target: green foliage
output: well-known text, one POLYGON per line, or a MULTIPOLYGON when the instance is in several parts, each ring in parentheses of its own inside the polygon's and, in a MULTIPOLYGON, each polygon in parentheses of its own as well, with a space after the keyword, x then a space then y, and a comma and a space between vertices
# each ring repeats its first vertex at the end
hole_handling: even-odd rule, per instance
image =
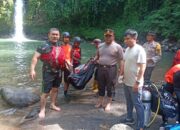
MULTIPOLYGON (((64 31, 69 31, 74 35, 78 35, 87 39, 92 39, 98 37, 103 38, 103 32, 105 28, 110 28, 114 29, 118 38, 122 38, 124 31, 128 28, 134 28, 141 32, 145 32, 149 30, 154 30, 166 37, 173 35, 179 39, 180 33, 179 34, 180 27, 180 0, 116 0, 25 0, 28 1, 26 6, 25 25, 26 34, 31 35, 43 35, 47 33, 48 28, 53 27, 57 27, 64 31)), ((0 25, 1 29, 0 32, 4 29, 9 30, 13 25, 13 0, 4 0, 0 2, 0 25)))
POLYGON ((146 18, 142 23, 141 26, 141 31, 154 30, 159 33, 160 33, 164 36, 168 37, 169 36, 174 36, 178 38, 180 37, 180 32, 179 34, 180 26, 180 1, 173 1, 166 0, 163 5, 162 8, 156 11, 154 11, 149 15, 146 18))
POLYGON ((2 0, 4 1, 0 1, 0 34, 5 33, 9 33, 12 29, 11 30, 12 25, 12 21, 13 7, 13 0, 2 0))

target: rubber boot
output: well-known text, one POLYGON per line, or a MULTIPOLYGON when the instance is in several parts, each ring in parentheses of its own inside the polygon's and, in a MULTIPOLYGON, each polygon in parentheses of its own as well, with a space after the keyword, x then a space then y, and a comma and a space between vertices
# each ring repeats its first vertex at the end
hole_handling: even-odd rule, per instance
POLYGON ((94 80, 93 83, 92 88, 93 92, 97 93, 98 91, 98 84, 96 80, 94 80))
POLYGON ((91 87, 91 90, 94 90, 95 88, 95 80, 93 80, 93 83, 91 87))

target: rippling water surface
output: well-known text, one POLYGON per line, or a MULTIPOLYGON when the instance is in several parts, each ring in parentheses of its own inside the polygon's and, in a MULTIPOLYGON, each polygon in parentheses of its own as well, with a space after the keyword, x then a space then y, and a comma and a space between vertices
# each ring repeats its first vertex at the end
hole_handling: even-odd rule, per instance
MULTIPOLYGON (((35 41, 22 43, 17 43, 10 41, 4 40, 0 40, 0 86, 2 87, 5 85, 10 85, 16 87, 24 87, 28 86, 33 87, 41 85, 41 69, 42 63, 40 62, 38 62, 38 64, 36 68, 37 74, 37 80, 32 82, 29 77, 29 70, 32 56, 38 45, 40 45, 42 42, 35 41)), ((85 43, 81 43, 82 53, 82 61, 83 63, 87 61, 89 58, 95 54, 95 49, 91 44, 85 43)))
MULTIPOLYGON (((41 69, 42 63, 38 61, 38 64, 36 68, 37 73, 37 77, 35 81, 31 81, 29 77, 29 70, 32 56, 38 45, 39 45, 43 42, 39 41, 35 41, 20 43, 12 42, 14 41, 4 40, 0 39, 0 87, 2 87, 6 85, 9 85, 15 87, 26 87, 35 88, 41 86, 41 69)), ((173 53, 163 53, 163 56, 161 61, 155 69, 153 73, 152 80, 155 81, 163 80, 164 74, 166 71, 170 66, 172 62, 173 53)), ((95 55, 95 47, 90 44, 91 43, 85 42, 81 43, 82 53, 82 63, 84 63, 91 57, 95 55)), ((1 109, 3 104, 0 100, 0 107, 1 109)))

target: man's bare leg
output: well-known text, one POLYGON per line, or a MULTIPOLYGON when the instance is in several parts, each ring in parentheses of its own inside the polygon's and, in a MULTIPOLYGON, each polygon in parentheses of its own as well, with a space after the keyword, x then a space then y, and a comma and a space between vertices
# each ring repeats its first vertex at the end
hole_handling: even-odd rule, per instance
POLYGON ((61 108, 56 106, 56 101, 58 93, 58 88, 52 88, 51 93, 50 97, 51 95, 51 103, 50 108, 56 111, 60 111, 61 109, 61 108))
POLYGON ((50 95, 47 93, 43 93, 41 96, 40 103, 40 107, 39 118, 45 118, 45 108, 47 100, 47 97, 50 95))
POLYGON ((98 100, 95 106, 97 108, 98 108, 102 106, 103 106, 104 100, 104 96, 100 96, 99 95, 98 100))
POLYGON ((110 111, 111 107, 112 99, 112 97, 108 97, 107 99, 107 103, 105 107, 105 111, 110 111))

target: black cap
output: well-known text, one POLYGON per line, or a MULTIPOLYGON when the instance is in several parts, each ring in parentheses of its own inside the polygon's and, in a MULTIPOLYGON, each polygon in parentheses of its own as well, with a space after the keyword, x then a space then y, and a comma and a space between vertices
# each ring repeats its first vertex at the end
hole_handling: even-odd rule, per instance
POLYGON ((114 35, 114 30, 110 29, 106 29, 104 33, 104 36, 108 35, 112 35, 110 36, 114 35))
POLYGON ((153 31, 149 31, 147 34, 147 35, 156 36, 156 33, 153 31))

